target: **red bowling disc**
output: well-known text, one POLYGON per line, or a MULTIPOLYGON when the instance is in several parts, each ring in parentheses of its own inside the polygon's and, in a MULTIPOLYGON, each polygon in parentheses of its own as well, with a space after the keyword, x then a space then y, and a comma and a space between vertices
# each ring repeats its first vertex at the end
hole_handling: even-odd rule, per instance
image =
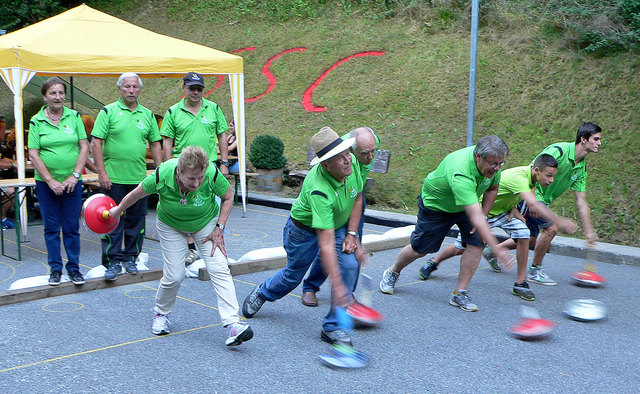
POLYGON ((379 312, 372 308, 362 304, 355 302, 347 306, 347 314, 352 317, 355 323, 362 325, 369 326, 374 326, 379 324, 383 320, 383 316, 379 312))
POLYGON ((515 325, 509 328, 510 333, 521 339, 533 339, 542 337, 548 335, 557 325, 557 323, 550 320, 539 318, 524 318, 515 325))
POLYGON ((109 217, 106 219, 102 216, 104 211, 107 211, 111 208, 117 206, 114 200, 110 197, 104 194, 98 193, 88 198, 83 205, 81 217, 84 225, 90 232, 100 235, 108 234, 116 228, 120 218, 113 218, 109 217))
POLYGON ((594 272, 583 270, 572 273, 571 277, 577 285, 581 286, 594 287, 600 287, 606 283, 606 279, 600 275, 594 272))

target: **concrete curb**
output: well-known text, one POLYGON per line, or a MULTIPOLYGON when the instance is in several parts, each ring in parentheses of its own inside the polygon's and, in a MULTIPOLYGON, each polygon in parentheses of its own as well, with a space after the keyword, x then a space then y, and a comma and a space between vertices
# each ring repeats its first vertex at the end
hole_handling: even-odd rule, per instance
MULTIPOLYGON (((549 253, 616 264, 640 266, 640 248, 600 242, 592 249, 587 246, 583 240, 575 238, 556 236, 553 241, 549 253)), ((416 216, 376 210, 366 208, 364 222, 392 227, 403 227, 409 225, 415 225, 417 220, 416 216)), ((295 199, 252 193, 248 193, 248 203, 289 210, 295 199)), ((505 234, 498 229, 494 232, 500 240, 506 239, 505 234)), ((458 236, 455 228, 450 231, 449 235, 454 237, 458 236)))

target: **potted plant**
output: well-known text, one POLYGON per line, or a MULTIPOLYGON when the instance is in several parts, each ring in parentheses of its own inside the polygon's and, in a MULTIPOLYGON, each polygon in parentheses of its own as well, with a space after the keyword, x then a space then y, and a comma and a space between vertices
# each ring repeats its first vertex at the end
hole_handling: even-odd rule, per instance
POLYGON ((287 159, 283 156, 284 148, 284 143, 278 137, 270 135, 259 135, 252 141, 249 151, 249 159, 258 172, 257 183, 258 190, 275 191, 282 191, 282 182, 283 168, 287 159))

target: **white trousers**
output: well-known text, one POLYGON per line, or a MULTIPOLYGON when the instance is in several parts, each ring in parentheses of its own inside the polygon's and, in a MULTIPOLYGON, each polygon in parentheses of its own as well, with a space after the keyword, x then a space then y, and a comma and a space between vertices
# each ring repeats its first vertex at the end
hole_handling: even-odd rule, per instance
MULTIPOLYGON (((173 310, 180 285, 185 276, 185 259, 188 254, 187 238, 189 233, 176 230, 157 219, 156 223, 163 256, 163 276, 160 281, 156 297, 155 313, 166 315, 173 310)), ((232 278, 226 259, 219 249, 216 249, 214 256, 210 256, 213 245, 212 241, 202 242, 215 228, 216 218, 202 229, 191 234, 195 241, 198 251, 203 258, 218 300, 218 310, 224 326, 239 321, 239 307, 232 278)))

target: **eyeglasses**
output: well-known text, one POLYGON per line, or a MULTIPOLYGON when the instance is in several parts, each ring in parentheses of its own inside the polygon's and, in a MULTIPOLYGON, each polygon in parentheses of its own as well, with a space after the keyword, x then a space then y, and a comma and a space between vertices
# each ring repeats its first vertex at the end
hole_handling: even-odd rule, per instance
POLYGON ((488 164, 490 168, 498 169, 502 167, 505 163, 504 161, 498 162, 490 162, 485 158, 482 159, 488 164))
POLYGON ((203 91, 204 88, 201 86, 195 85, 191 85, 193 86, 189 86, 188 89, 192 91, 199 91, 197 92, 203 91))

